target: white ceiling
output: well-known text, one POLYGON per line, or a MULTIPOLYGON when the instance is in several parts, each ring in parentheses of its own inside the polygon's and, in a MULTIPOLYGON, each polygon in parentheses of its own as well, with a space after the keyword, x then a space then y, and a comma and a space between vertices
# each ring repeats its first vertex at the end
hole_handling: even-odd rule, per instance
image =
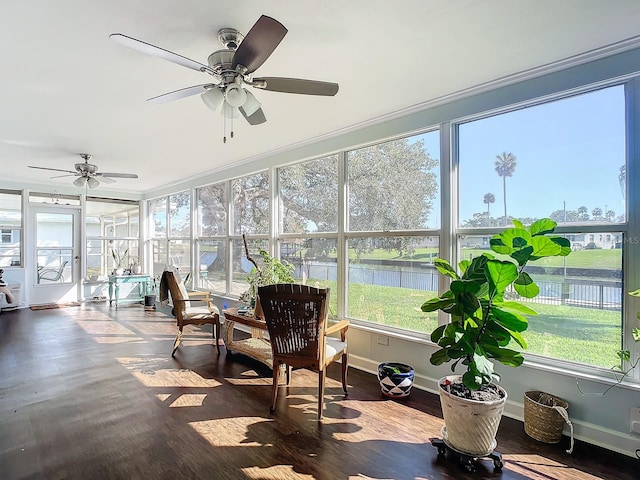
POLYGON ((3 0, 0 24, 0 166, 0 188, 3 181, 69 186, 74 177, 49 179, 55 172, 28 169, 27 164, 72 170, 80 152, 90 153, 102 172, 138 173, 139 180, 121 179, 108 190, 140 193, 290 147, 484 83, 640 35, 640 2, 636 0, 404 0, 398 3, 387 0, 281 0, 268 2, 257 0, 3 0), (222 48, 216 37, 218 29, 231 26, 246 34, 262 13, 278 20, 290 31, 273 54, 257 71, 256 76, 282 76, 338 82, 341 88, 335 97, 317 97, 253 90, 268 118, 265 124, 251 127, 241 118, 234 122, 235 137, 223 144, 223 118, 206 108, 197 95, 159 106, 145 99, 189 86, 210 82, 212 77, 127 48, 109 39, 109 33, 121 32, 205 64, 209 53, 222 48))

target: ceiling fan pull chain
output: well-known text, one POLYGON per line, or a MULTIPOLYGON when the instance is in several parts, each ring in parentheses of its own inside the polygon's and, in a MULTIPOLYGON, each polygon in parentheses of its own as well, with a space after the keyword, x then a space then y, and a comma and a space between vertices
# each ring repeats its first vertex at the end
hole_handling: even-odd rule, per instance
POLYGON ((231 122, 230 137, 232 138, 234 137, 233 126, 233 108, 235 108, 236 107, 231 107, 232 109, 232 114, 230 124, 231 122))
POLYGON ((226 137, 226 115, 224 115, 224 110, 226 107, 226 102, 224 102, 222 107, 223 109, 223 143, 226 143, 227 138, 226 137))

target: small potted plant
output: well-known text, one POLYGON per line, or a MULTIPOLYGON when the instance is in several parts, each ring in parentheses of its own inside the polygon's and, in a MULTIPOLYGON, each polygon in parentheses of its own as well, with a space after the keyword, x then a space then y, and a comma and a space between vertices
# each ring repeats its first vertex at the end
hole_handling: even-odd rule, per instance
POLYGON ((145 310, 153 310, 156 308, 155 305, 157 295, 157 291, 159 283, 159 276, 152 276, 147 286, 147 291, 144 297, 144 306, 145 310))
POLYGON ((439 390, 445 423, 442 439, 456 450, 478 456, 489 455, 495 447, 495 436, 507 397, 506 391, 495 383, 500 379, 494 368, 494 361, 516 368, 523 363, 523 355, 518 351, 507 348, 512 340, 524 349, 527 345, 521 333, 528 327, 526 315, 535 315, 535 311, 523 304, 509 299, 512 291, 525 298, 532 298, 538 296, 539 288, 524 269, 529 262, 552 256, 567 256, 571 251, 570 242, 565 238, 551 235, 558 224, 550 219, 540 219, 527 228, 521 222, 514 220, 514 226, 491 238, 490 247, 500 258, 488 253, 460 262, 461 275, 446 261, 439 259, 434 262, 438 271, 452 279, 449 290, 439 297, 428 300, 421 306, 424 313, 440 310, 450 315, 451 322, 432 331, 431 338, 440 348, 431 355, 430 362, 434 365, 450 364, 453 373, 460 364, 466 371, 462 376, 456 375, 444 377, 439 381, 439 390))
POLYGON ((126 263, 128 256, 128 249, 126 249, 121 253, 118 249, 114 247, 111 251, 112 257, 114 261, 114 269, 113 273, 119 276, 123 275, 124 271, 124 267, 126 263))
POLYGON ((254 314, 257 318, 262 316, 262 312, 257 294, 258 287, 280 283, 295 283, 296 281, 292 275, 295 268, 294 265, 286 261, 282 261, 272 256, 265 250, 260 250, 259 254, 261 258, 259 262, 255 260, 250 256, 245 236, 243 235, 246 257, 254 266, 248 276, 249 289, 241 295, 239 301, 248 305, 254 309, 254 314))

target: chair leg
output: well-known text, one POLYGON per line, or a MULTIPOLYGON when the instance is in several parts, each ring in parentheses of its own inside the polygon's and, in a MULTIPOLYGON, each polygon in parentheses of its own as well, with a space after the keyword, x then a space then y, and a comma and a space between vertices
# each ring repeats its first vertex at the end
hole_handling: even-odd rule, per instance
POLYGON ((212 337, 214 334, 218 355, 220 354, 220 322, 212 324, 212 337))
POLYGON ((342 384, 345 395, 348 395, 347 386, 347 379, 348 359, 348 355, 346 351, 342 356, 341 362, 342 368, 342 384))
POLYGON ((272 398, 271 407, 270 411, 273 412, 275 409, 277 397, 279 380, 280 367, 280 363, 274 363, 273 368, 273 377, 272 394, 272 398))
POLYGON ((182 336, 182 328, 179 328, 179 331, 175 341, 174 344, 171 356, 174 357, 179 345, 180 345, 182 336))
POLYGON ((323 417, 324 390, 326 371, 323 367, 319 372, 319 377, 318 400, 318 420, 321 420, 323 417))
POLYGON ((290 365, 286 365, 286 386, 289 386, 291 376, 292 368, 290 365))

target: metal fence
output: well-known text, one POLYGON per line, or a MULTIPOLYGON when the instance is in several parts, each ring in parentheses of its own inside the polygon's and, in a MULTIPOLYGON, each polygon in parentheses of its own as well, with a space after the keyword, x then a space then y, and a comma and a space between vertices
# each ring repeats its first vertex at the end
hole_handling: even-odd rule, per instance
MULTIPOLYGON (((599 279, 575 279, 568 278, 555 281, 536 281, 541 293, 534 299, 521 298, 512 288, 508 291, 510 298, 517 299, 539 304, 562 305, 599 309, 621 310, 622 304, 622 281, 599 279)), ((382 267, 378 266, 358 264, 351 264, 348 273, 349 283, 376 285, 436 292, 438 288, 438 272, 433 268, 382 267)), ((315 263, 304 266, 309 279, 335 281, 337 277, 337 268, 335 263, 315 263)), ((295 274, 301 276, 300 268, 295 274)))

